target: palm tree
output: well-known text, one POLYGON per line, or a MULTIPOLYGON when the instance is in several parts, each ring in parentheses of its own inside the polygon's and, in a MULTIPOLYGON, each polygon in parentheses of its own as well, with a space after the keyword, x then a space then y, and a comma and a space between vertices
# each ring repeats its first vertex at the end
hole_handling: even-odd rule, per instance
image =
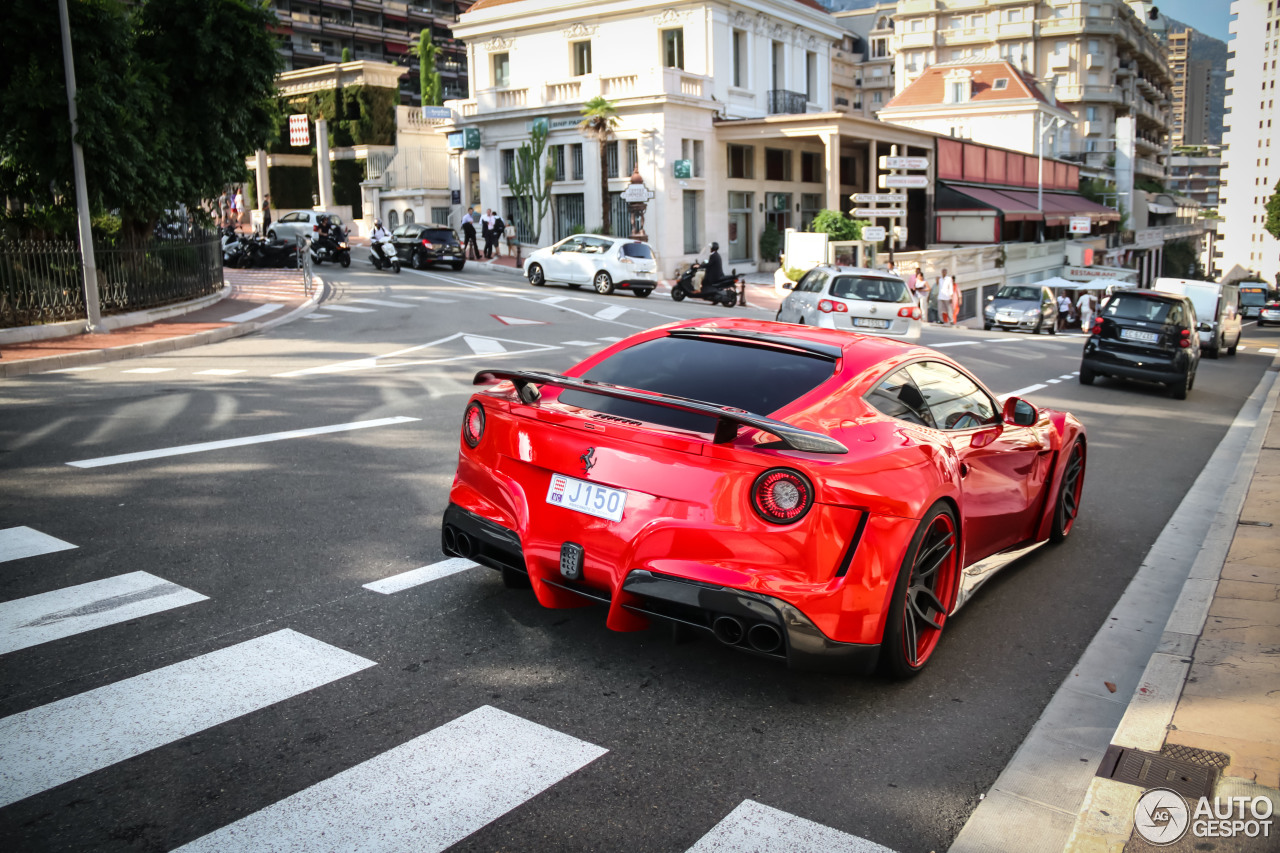
POLYGON ((580 112, 584 117, 579 126, 580 130, 586 135, 597 140, 599 144, 602 215, 602 229, 605 234, 611 233, 607 165, 607 142, 614 137, 614 132, 619 120, 615 105, 602 96, 597 95, 585 103, 580 112))

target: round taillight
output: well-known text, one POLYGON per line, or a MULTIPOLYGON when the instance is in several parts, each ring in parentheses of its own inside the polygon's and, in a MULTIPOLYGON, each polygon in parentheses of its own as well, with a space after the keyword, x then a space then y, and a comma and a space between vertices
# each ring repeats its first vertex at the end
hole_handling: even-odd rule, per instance
POLYGON ((778 524, 787 524, 798 520, 806 514, 813 504, 814 494, 812 485, 807 478, 792 469, 776 468, 764 472, 756 480, 752 490, 752 504, 757 513, 766 521, 778 524))
POLYGON ((463 428, 463 438, 467 445, 473 448, 477 446, 483 434, 485 426, 485 418, 484 409, 478 401, 472 401, 467 407, 464 415, 463 428))
POLYGON ((1094 322, 1091 332, 1091 334, 1095 335, 1099 335, 1101 333, 1103 322, 1101 318, 1097 318, 1094 322))

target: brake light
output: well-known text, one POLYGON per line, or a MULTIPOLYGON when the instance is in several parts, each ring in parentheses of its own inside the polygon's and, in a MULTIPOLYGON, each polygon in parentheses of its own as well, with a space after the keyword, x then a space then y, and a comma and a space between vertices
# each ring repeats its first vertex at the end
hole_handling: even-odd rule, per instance
POLYGON ((1190 339, 1190 329, 1182 329, 1180 333, 1179 347, 1184 348, 1189 348, 1191 344, 1190 339))
POLYGON ((464 414, 463 429, 463 438, 469 447, 475 448, 481 439, 485 426, 485 418, 484 409, 478 401, 472 401, 468 406, 464 414))
POLYGON ((318 224, 313 224, 313 232, 318 232, 319 228, 318 224))
POLYGON ((903 318, 920 319, 921 315, 920 309, 917 307, 906 307, 899 309, 898 316, 903 318))
POLYGON ((1102 318, 1097 318, 1094 322, 1091 332, 1092 335, 1100 335, 1102 328, 1103 323, 1102 318))
POLYGON ((812 506, 814 497, 813 489, 808 479, 792 469, 775 468, 762 473, 756 480, 752 488, 752 502, 754 510, 766 521, 777 524, 791 523, 803 517, 812 506))
POLYGON ((421 240, 422 246, 429 249, 434 248, 434 245, 429 240, 425 238, 421 240))
POLYGON ((848 306, 842 302, 838 302, 824 299, 819 301, 818 306, 819 311, 826 313, 848 313, 848 306))

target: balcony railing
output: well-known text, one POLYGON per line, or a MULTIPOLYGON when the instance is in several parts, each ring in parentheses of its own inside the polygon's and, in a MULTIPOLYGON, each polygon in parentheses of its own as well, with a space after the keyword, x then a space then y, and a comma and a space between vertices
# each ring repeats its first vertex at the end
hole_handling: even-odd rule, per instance
POLYGON ((786 90, 768 90, 767 96, 768 104, 768 113, 772 115, 783 114, 795 114, 807 112, 807 100, 805 94, 786 90))

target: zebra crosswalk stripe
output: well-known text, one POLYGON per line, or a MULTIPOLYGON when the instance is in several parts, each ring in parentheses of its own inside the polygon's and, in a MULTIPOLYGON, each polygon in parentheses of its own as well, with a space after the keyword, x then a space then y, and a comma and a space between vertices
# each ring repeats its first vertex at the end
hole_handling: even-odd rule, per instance
POLYGON ((25 526, 0 530, 0 562, 3 562, 65 550, 74 549, 78 546, 25 526))
POLYGON ((0 603, 0 655, 88 631, 205 600, 206 596, 143 571, 139 571, 0 603))
POLYGON ((690 849, 686 853, 895 853, 891 849, 859 837, 842 832, 751 800, 745 800, 690 849))
POLYGON ((426 566, 395 575, 363 585, 363 588, 384 594, 392 594, 454 574, 477 566, 478 564, 470 560, 454 557, 426 566))
POLYGON ((301 634, 286 629, 0 719, 0 808, 203 730, 279 702, 372 666, 374 662, 301 634))
POLYGON ((309 853, 316 850, 371 851, 413 850, 417 853, 437 853, 460 841, 608 752, 602 748, 487 705, 177 849, 186 853, 255 853, 262 851, 309 853))

